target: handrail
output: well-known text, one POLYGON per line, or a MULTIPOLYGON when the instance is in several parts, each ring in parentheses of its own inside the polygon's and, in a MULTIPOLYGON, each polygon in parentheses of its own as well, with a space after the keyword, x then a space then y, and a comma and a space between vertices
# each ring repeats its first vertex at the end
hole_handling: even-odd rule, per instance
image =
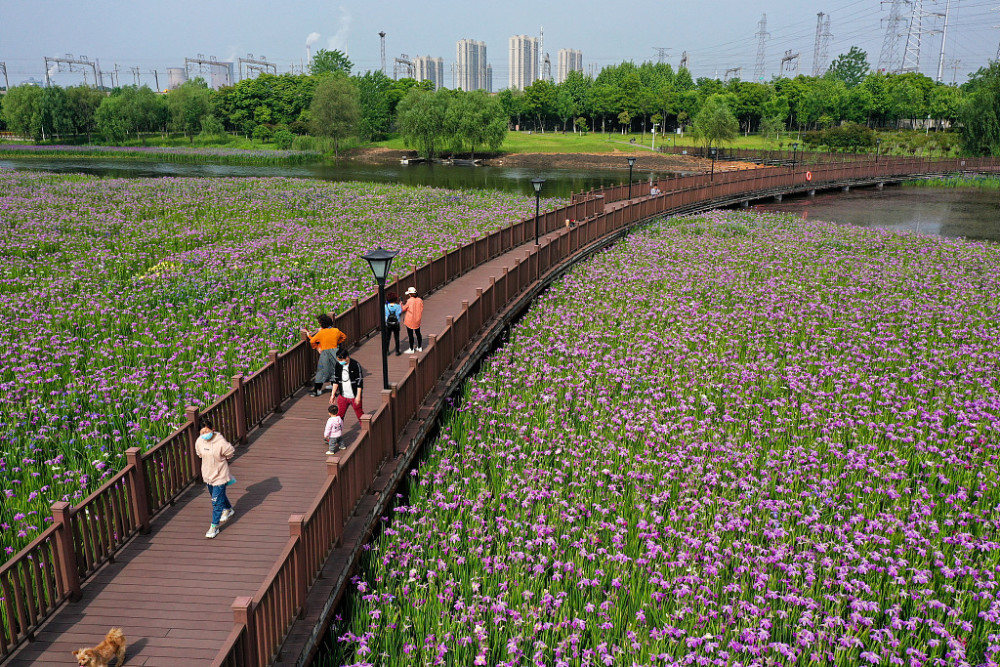
MULTIPOLYGON (((487 288, 478 290, 476 298, 463 304, 458 317, 448 317, 445 330, 431 341, 426 356, 411 359, 411 369, 395 387, 382 407, 362 420, 362 438, 342 455, 328 458, 328 469, 332 471, 326 484, 305 515, 293 515, 289 524, 309 525, 327 515, 320 509, 339 501, 342 510, 355 507, 376 475, 381 463, 391 456, 396 438, 442 374, 489 320, 553 267, 582 248, 633 223, 691 203, 751 191, 740 186, 751 182, 754 192, 776 187, 794 187, 803 180, 804 174, 779 170, 737 179, 722 179, 685 188, 676 188, 663 195, 632 201, 621 208, 585 219, 580 224, 564 229, 558 227, 558 217, 546 217, 545 241, 527 251, 527 256, 498 280, 495 276, 487 288), (552 230, 560 232, 556 238, 547 237, 552 230)), ((303 597, 288 590, 275 590, 292 586, 292 579, 271 576, 252 598, 238 598, 248 602, 240 607, 234 602, 235 629, 231 637, 242 637, 243 644, 227 642, 212 665, 248 665, 252 667, 266 667, 281 644, 274 644, 274 633, 291 627, 295 614, 302 613, 303 597), (295 601, 285 606, 288 616, 275 618, 273 610, 267 609, 268 622, 262 621, 259 612, 266 611, 253 602, 269 595, 295 601), (242 662, 233 658, 238 653, 247 657, 242 662)), ((816 182, 830 182, 847 178, 876 177, 869 169, 830 167, 817 170, 816 182)), ((341 510, 333 524, 322 521, 327 526, 326 547, 331 550, 340 540, 350 512, 341 510)), ((304 580, 312 583, 317 565, 311 562, 307 571, 301 571, 293 584, 300 589, 304 580)), ((293 536, 285 550, 285 560, 276 564, 273 573, 284 571, 294 553, 293 544, 297 538, 293 536)), ((311 552, 323 551, 314 544, 311 552)), ((586 202, 578 201, 572 206, 577 207, 586 202)))
MULTIPOLYGON (((594 242, 638 221, 697 203, 779 190, 813 188, 824 184, 963 170, 998 171, 995 159, 885 160, 881 163, 832 163, 811 167, 812 181, 805 181, 805 169, 777 167, 660 180, 662 195, 649 197, 649 183, 633 184, 633 200, 606 213, 605 204, 627 196, 627 186, 615 186, 572 198, 571 203, 539 217, 541 243, 526 250, 526 256, 478 293, 429 345, 426 357, 411 359, 411 368, 374 413, 362 419, 362 436, 347 452, 327 460, 331 475, 321 492, 330 500, 317 499, 298 523, 298 530, 310 531, 305 555, 291 546, 303 534, 297 532, 259 594, 234 607, 234 619, 246 629, 232 634, 215 665, 264 665, 256 649, 275 650, 276 626, 290 627, 289 613, 299 614, 305 601, 300 588, 316 574, 302 570, 316 568, 315 555, 332 548, 341 537, 344 525, 385 459, 393 454, 396 440, 441 375, 488 321, 554 266, 594 242), (266 642, 258 647, 253 624, 256 609, 266 598, 264 588, 294 586, 300 592, 275 591, 284 602, 263 616, 270 618, 266 642), (293 557, 298 564, 295 576, 278 576, 293 557), (563 220, 578 221, 566 228, 563 220)), ((175 500, 199 475, 192 447, 203 416, 215 416, 230 441, 245 442, 247 433, 274 411, 311 377, 316 353, 302 340, 283 353, 270 351, 268 364, 247 378, 235 375, 232 388, 204 411, 187 408, 187 423, 149 450, 128 449, 128 465, 74 508, 65 503, 52 504, 53 525, 0 568, 0 660, 13 652, 63 601, 80 597, 80 584, 137 532, 148 533, 150 517, 175 500)), ((534 217, 499 229, 413 269, 390 284, 391 290, 415 283, 426 293, 534 237, 534 217)), ((378 329, 378 313, 372 296, 337 315, 335 321, 362 338, 378 329)))

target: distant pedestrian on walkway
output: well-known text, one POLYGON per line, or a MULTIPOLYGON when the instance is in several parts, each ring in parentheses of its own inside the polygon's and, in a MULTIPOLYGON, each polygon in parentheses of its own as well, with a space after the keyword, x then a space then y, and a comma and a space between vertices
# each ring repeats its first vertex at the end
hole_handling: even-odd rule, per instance
POLYGON ((384 314, 386 325, 386 334, 383 343, 383 350, 384 354, 388 354, 390 338, 395 338, 395 350, 397 356, 401 355, 400 344, 400 331, 401 321, 403 317, 402 308, 399 303, 399 296, 394 292, 389 292, 386 297, 387 302, 384 314))
POLYGON ((339 413, 339 409, 337 405, 330 405, 327 410, 330 415, 327 421, 324 431, 324 439, 327 445, 327 455, 331 455, 342 448, 342 434, 343 420, 339 413))
POLYGON ((415 351, 422 352, 422 335, 420 330, 424 306, 424 302, 418 295, 416 288, 411 286, 406 291, 406 300, 401 307, 402 312, 405 313, 404 324, 407 328, 409 347, 407 353, 411 354, 415 351), (416 346, 414 346, 414 338, 416 338, 416 346))
POLYGON ((212 521, 205 538, 215 538, 219 531, 219 525, 226 522, 235 514, 226 492, 227 486, 236 480, 230 474, 228 461, 235 455, 235 449, 221 434, 214 430, 214 424, 208 419, 201 419, 202 428, 195 447, 197 455, 201 460, 201 471, 203 479, 208 488, 212 502, 212 521))
POLYGON ((339 364, 333 391, 330 400, 331 405, 337 404, 338 412, 342 418, 346 416, 348 407, 352 405, 359 422, 363 415, 362 401, 363 383, 363 370, 360 364, 355 360, 351 359, 347 350, 343 348, 336 353, 339 364))
POLYGON ((314 379, 314 387, 312 395, 317 396, 321 395, 325 383, 331 380, 336 367, 336 353, 340 346, 346 342, 347 336, 335 326, 332 318, 328 314, 322 313, 317 318, 320 328, 314 335, 307 329, 300 330, 307 335, 313 348, 318 350, 320 354, 314 379))

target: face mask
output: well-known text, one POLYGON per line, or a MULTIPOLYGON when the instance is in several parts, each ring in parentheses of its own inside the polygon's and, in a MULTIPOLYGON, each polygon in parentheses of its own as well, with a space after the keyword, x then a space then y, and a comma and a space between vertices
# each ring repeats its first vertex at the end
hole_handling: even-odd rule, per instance
POLYGON ((208 432, 210 433, 201 434, 201 438, 207 441, 211 440, 213 436, 213 432, 208 432))

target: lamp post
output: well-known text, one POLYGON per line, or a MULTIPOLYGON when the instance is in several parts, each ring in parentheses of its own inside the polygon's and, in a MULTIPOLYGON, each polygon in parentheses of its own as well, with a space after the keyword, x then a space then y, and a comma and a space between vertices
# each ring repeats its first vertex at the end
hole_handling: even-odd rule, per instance
POLYGON ((377 283, 379 296, 379 317, 380 325, 383 385, 384 389, 390 389, 388 377, 386 336, 385 313, 386 302, 385 297, 385 286, 393 258, 397 255, 399 251, 388 251, 380 246, 375 250, 361 257, 368 262, 377 283))
POLYGON ((710 150, 710 154, 712 159, 712 163, 710 180, 714 182, 714 170, 717 153, 717 148, 713 146, 710 150))
POLYGON ((877 138, 876 141, 876 146, 875 163, 877 164, 879 160, 879 155, 881 142, 881 138, 877 138))
POLYGON ((628 198, 631 202, 632 194, 632 178, 633 168, 637 158, 633 156, 626 157, 629 168, 629 181, 628 198))
POLYGON ((539 217, 540 195, 541 189, 545 182, 545 178, 536 177, 531 180, 535 195, 536 201, 535 228, 535 244, 538 245, 539 241, 539 217))
POLYGON ((656 134, 660 123, 653 123, 652 128, 652 139, 651 150, 655 151, 655 146, 656 134))
POLYGON ((792 167, 794 169, 796 165, 796 157, 797 149, 799 144, 796 142, 792 144, 793 148, 793 152, 792 167))

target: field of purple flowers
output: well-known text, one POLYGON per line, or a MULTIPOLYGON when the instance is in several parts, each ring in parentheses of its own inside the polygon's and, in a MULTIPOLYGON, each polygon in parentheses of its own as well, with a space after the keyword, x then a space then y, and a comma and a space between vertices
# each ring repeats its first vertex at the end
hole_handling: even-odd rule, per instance
POLYGON ((639 232, 572 273, 545 295, 476 379, 419 468, 412 471, 410 491, 370 550, 335 638, 330 664, 432 665, 995 665, 1000 657, 1000 492, 998 486, 1000 395, 1000 247, 733 211, 663 223, 639 232))
POLYGON ((444 190, 368 184, 333 184, 287 179, 180 179, 114 180, 0 170, 0 313, 0 530, 1 562, 44 528, 51 501, 82 499, 124 463, 123 450, 132 445, 151 446, 183 421, 183 405, 207 405, 227 390, 232 374, 253 372, 265 363, 267 349, 285 349, 298 340, 300 326, 315 327, 315 313, 340 310, 374 289, 370 272, 359 255, 380 244, 401 251, 396 265, 403 271, 498 227, 534 214, 534 200, 493 192, 444 190))

